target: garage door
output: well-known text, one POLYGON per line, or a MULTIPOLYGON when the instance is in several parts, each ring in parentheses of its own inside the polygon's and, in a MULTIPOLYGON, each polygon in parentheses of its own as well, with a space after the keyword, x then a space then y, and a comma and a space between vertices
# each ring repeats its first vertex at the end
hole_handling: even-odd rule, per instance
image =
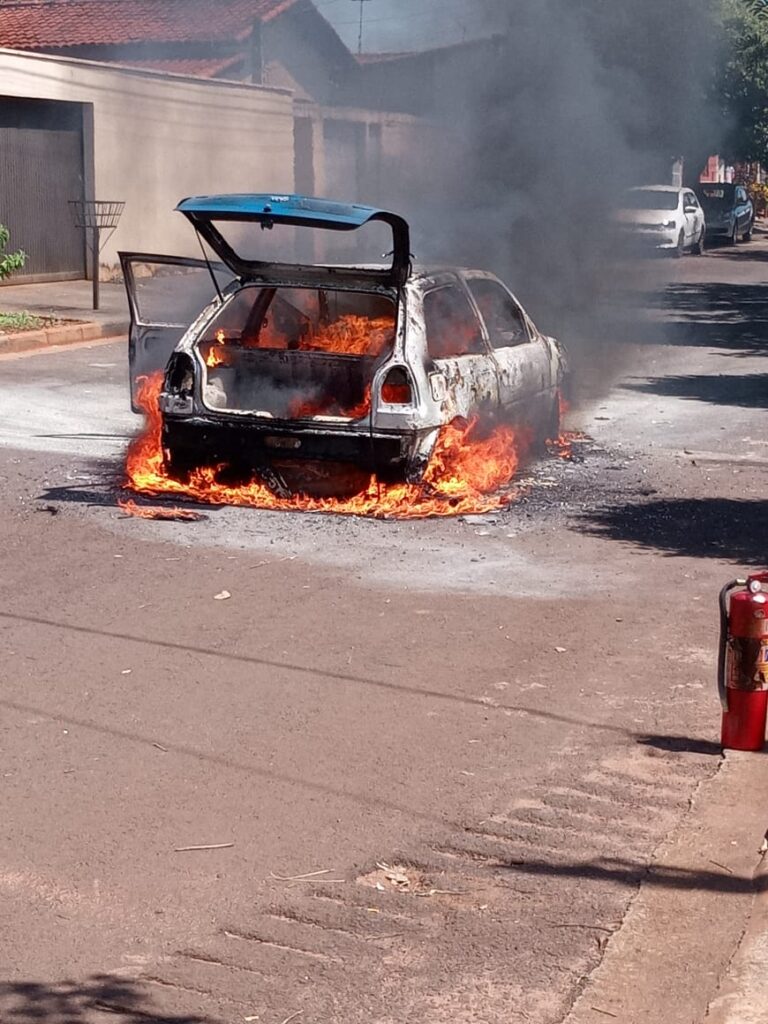
POLYGON ((83 232, 74 226, 68 200, 84 198, 82 107, 77 104, 0 97, 0 219, 11 231, 11 249, 22 248, 29 255, 24 270, 12 277, 15 284, 27 280, 59 280, 83 278, 85 274, 85 252, 83 232))

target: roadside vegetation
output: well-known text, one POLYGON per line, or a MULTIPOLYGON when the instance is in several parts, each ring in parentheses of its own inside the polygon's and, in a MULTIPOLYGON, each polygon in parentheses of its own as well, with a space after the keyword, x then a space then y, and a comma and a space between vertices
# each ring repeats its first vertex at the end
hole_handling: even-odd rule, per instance
MULTIPOLYGON (((27 257, 26 253, 21 249, 10 252, 6 251, 10 241, 10 232, 5 225, 0 224, 0 281, 7 279, 14 273, 24 267, 27 257)), ((47 325, 46 320, 25 311, 5 312, 0 309, 0 333, 11 333, 19 331, 33 330, 47 325)))
POLYGON ((15 272, 23 268, 26 262, 26 253, 20 249, 14 252, 6 252, 10 239, 10 233, 7 227, 0 223, 0 281, 5 279, 15 272))
POLYGON ((51 325, 51 318, 43 318, 30 313, 26 311, 10 312, 6 312, 0 311, 0 333, 11 333, 37 329, 51 325))

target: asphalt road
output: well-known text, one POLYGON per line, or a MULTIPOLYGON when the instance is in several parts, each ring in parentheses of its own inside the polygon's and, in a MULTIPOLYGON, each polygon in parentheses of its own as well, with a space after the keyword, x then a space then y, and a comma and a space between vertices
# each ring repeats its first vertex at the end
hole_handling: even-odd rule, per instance
MULTIPOLYGON (((545 461, 527 469, 519 503, 484 520, 395 523, 211 508, 201 523, 158 523, 124 517, 116 506, 124 447, 137 422, 128 410, 124 342, 0 359, 0 518, 4 551, 0 576, 0 960, 0 1017, 15 1022, 194 1021, 483 1024, 561 1021, 621 924, 656 849, 679 823, 696 788, 718 770, 718 708, 713 691, 717 589, 737 571, 765 562, 768 244, 757 242, 680 262, 648 261, 631 271, 632 288, 609 287, 598 328, 577 355, 585 400, 571 417, 593 439, 577 446, 580 462, 545 461)), ((702 965, 702 992, 714 987, 723 964, 702 965)))

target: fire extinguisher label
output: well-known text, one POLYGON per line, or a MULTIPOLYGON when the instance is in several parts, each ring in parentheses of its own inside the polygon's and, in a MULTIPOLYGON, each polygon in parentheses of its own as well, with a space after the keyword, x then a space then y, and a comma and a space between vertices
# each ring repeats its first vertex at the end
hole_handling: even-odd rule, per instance
POLYGON ((763 641, 758 660, 756 678, 759 682, 760 688, 764 689, 768 688, 768 642, 763 641))
POLYGON ((759 690, 768 689, 768 640, 738 637, 730 639, 730 647, 729 670, 727 674, 727 685, 732 688, 744 690, 759 690))

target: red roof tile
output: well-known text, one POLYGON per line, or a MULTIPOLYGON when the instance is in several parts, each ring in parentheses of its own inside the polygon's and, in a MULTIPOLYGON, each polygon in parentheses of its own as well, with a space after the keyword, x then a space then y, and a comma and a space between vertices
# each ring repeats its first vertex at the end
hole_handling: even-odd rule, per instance
POLYGON ((271 20, 295 4, 299 0, 12 0, 0 2, 0 46, 19 49, 56 49, 92 45, 114 45, 148 42, 178 42, 235 41, 248 35, 254 22, 271 20))
POLYGON ((155 58, 137 58, 129 57, 116 59, 110 62, 126 67, 147 71, 152 71, 204 78, 211 78, 221 75, 229 69, 243 62, 243 53, 222 58, 155 58))

